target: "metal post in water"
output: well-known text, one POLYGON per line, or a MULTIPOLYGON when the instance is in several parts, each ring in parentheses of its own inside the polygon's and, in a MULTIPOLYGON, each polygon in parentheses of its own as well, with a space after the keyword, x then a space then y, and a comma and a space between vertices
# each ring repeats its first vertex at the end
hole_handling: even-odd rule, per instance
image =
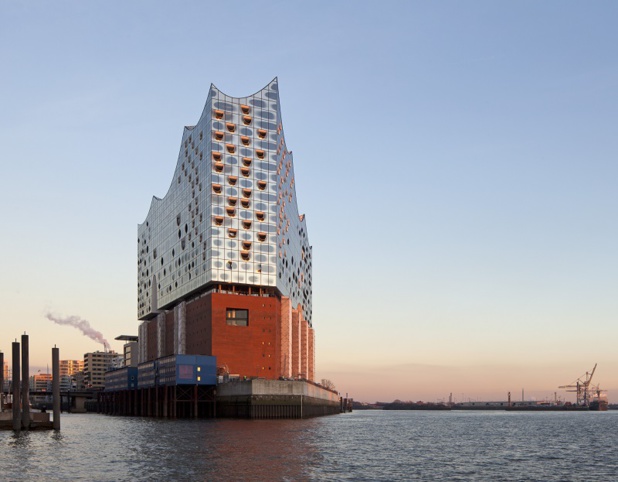
POLYGON ((20 404, 20 344, 16 341, 12 343, 12 377, 13 391, 12 410, 13 430, 18 431, 21 429, 20 404))
POLYGON ((30 429, 30 421, 29 382, 29 339, 28 335, 24 333, 21 338, 22 342, 21 344, 22 382, 21 390, 22 394, 22 428, 26 429, 30 429))
POLYGON ((61 406, 60 393, 60 378, 59 355, 59 349, 55 346, 52 350, 52 386, 53 408, 53 430, 60 430, 60 410, 61 406))

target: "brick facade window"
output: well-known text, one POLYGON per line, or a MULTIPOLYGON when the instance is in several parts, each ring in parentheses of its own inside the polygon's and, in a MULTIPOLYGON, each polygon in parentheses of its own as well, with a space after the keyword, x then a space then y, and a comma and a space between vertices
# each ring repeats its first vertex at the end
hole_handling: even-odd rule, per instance
POLYGON ((226 308, 226 324, 234 326, 248 326, 248 310, 244 309, 226 308))

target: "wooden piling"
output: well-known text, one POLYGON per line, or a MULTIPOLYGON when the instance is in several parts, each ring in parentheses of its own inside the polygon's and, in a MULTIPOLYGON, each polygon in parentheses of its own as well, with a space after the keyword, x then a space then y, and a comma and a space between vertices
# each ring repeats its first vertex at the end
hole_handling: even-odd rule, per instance
POLYGON ((12 410, 13 430, 18 431, 21 429, 20 404, 20 344, 17 342, 12 342, 12 377, 13 391, 12 410))
POLYGON ((21 338, 21 352, 22 384, 21 388, 22 393, 21 397, 22 401, 22 428, 26 430, 30 428, 30 413, 29 390, 30 390, 29 383, 30 376, 29 375, 29 339, 27 334, 23 334, 21 338))
POLYGON ((60 430, 60 411, 61 407, 60 392, 60 377, 59 354, 59 349, 55 346, 52 350, 52 386, 53 408, 53 430, 60 430))

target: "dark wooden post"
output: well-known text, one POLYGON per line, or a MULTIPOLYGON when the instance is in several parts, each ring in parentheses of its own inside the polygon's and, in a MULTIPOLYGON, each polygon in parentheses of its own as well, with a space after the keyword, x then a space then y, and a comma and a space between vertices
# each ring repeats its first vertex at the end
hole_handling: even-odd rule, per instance
POLYGON ((52 350, 52 386, 53 408, 53 430, 60 430, 60 412, 61 408, 60 391, 60 378, 59 355, 59 349, 55 346, 52 350))
POLYGON ((21 367, 22 371, 22 428, 29 429, 30 425, 29 380, 29 342, 28 335, 24 334, 21 338, 22 342, 21 345, 22 363, 21 367))
POLYGON ((13 430, 18 431, 21 429, 20 404, 20 344, 17 342, 12 342, 12 391, 13 395, 12 406, 12 410, 13 430))

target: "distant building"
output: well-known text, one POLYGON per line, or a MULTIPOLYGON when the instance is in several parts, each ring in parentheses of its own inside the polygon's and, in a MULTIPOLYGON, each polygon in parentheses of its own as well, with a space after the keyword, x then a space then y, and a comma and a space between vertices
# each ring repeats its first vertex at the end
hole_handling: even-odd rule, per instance
POLYGON ((52 398, 51 394, 52 390, 52 374, 46 373, 39 373, 29 377, 29 385, 30 391, 38 392, 31 397, 31 403, 52 403, 52 398), (49 395, 44 395, 43 392, 49 393, 49 395))
POLYGON ((73 382, 74 380, 73 388, 77 390, 84 390, 87 388, 86 383, 85 376, 83 371, 82 371, 75 373, 73 376, 73 382))
POLYGON ((123 356, 113 351, 99 351, 84 354, 84 368, 83 372, 85 388, 100 389, 104 389, 105 372, 109 370, 122 367, 123 363, 123 356))
POLYGON ((3 370, 3 374, 4 386, 0 388, 0 390, 4 391, 8 391, 8 389, 10 382, 10 375, 9 366, 7 362, 4 362, 3 370))
POLYGON ((248 97, 230 97, 212 85, 201 116, 196 125, 185 127, 176 167, 169 190, 163 199, 153 198, 146 219, 138 227, 138 277, 139 359, 141 363, 172 355, 215 355, 220 373, 275 379, 282 377, 315 380, 315 347, 312 323, 312 248, 309 242, 305 216, 298 211, 292 153, 288 149, 284 137, 277 78, 264 88, 248 97))
POLYGON ((60 360, 60 376, 66 376, 64 375, 70 376, 80 371, 83 371, 84 367, 84 360, 60 360))
POLYGON ((138 363, 138 336, 126 335, 121 335, 117 337, 114 340, 125 341, 123 348, 124 362, 124 367, 137 367, 138 363))
POLYGON ((70 390, 74 390, 76 387, 76 383, 74 379, 74 375, 61 375, 60 378, 60 390, 61 392, 65 392, 70 390))

